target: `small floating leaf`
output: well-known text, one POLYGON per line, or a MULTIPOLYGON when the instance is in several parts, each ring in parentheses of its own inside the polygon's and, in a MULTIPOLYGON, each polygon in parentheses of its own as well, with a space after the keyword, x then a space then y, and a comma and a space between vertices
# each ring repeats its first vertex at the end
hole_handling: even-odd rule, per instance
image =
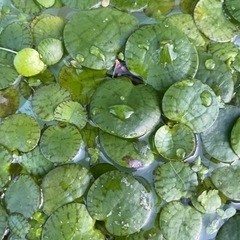
POLYGON ((193 152, 196 146, 195 136, 190 128, 182 124, 177 124, 172 127, 165 125, 159 128, 156 133, 154 139, 157 150, 162 156, 170 160, 182 160, 190 156, 193 152))
POLYGON ((201 132, 205 131, 213 125, 217 118, 219 110, 218 101, 215 94, 209 86, 205 84, 198 80, 183 80, 174 84, 165 92, 162 103, 163 111, 166 117, 172 120, 185 124, 191 128, 195 132, 201 132))
POLYGON ((231 145, 235 153, 240 157, 240 118, 238 118, 236 122, 235 122, 231 132, 231 145))
POLYGON ((160 214, 160 222, 159 222, 161 229, 163 235, 165 239, 177 240, 182 239, 190 239, 195 240, 199 239, 199 237, 202 227, 202 217, 200 213, 196 210, 190 206, 185 206, 179 202, 171 202, 166 205, 162 210, 160 214))
POLYGON ((30 176, 26 175, 21 175, 18 179, 12 182, 11 183, 7 190, 5 194, 5 199, 7 207, 8 210, 12 213, 17 212, 15 213, 20 213, 27 218, 31 217, 33 213, 37 210, 40 204, 40 190, 38 186, 30 176))
POLYGON ((0 125, 0 144, 4 145, 4 146, 12 151, 17 150, 24 152, 27 152, 32 150, 38 143, 40 136, 40 127, 39 125, 34 118, 28 115, 24 114, 14 114, 16 115, 11 115, 8 117, 4 119, 4 120, 0 125))
POLYGON ((50 161, 56 163, 64 163, 72 160, 76 155, 80 149, 82 142, 82 138, 79 131, 76 126, 70 125, 68 125, 64 127, 56 126, 49 126, 43 133, 40 140, 40 148, 44 156, 50 161))
POLYGON ((105 238, 101 232, 94 227, 95 221, 91 217, 86 209, 85 205, 77 203, 70 203, 65 205, 64 205, 59 208, 54 212, 50 216, 45 223, 43 227, 42 235, 42 239, 56 239, 60 240, 71 239, 83 239, 100 240, 104 240, 105 238))
POLYGON ((154 177, 154 184, 157 194, 165 201, 169 202, 183 198, 191 198, 194 194, 198 185, 197 174, 190 168, 189 164, 184 163, 180 162, 169 162, 162 165, 155 170, 154 177))
POLYGON ((143 185, 137 181, 134 177, 126 173, 115 170, 116 171, 110 171, 103 174, 96 180, 90 188, 87 197, 87 205, 91 216, 97 220, 105 221, 107 230, 112 234, 120 236, 124 236, 139 231, 145 223, 150 215, 152 207, 152 199, 151 194, 147 192, 143 185))
POLYGON ((61 206, 67 203, 71 202, 80 197, 84 194, 90 182, 92 176, 89 171, 78 164, 65 164, 54 169, 44 176, 41 187, 42 187, 44 201, 43 204, 43 211, 48 215, 61 206))
POLYGON ((62 102, 71 99, 71 96, 69 92, 65 89, 60 86, 60 85, 53 83, 54 84, 47 85, 37 89, 34 94, 32 100, 32 107, 34 112, 40 120, 49 121, 54 120, 54 112, 57 106, 62 102))
POLYGON ((157 94, 152 87, 143 85, 134 86, 127 78, 120 78, 119 79, 106 81, 101 84, 93 94, 90 106, 91 117, 95 124, 104 131, 114 135, 126 138, 133 138, 141 136, 145 134, 153 128, 159 120, 160 116, 159 102, 157 94))
POLYGON ((40 57, 39 53, 35 50, 31 48, 25 48, 23 49, 17 53, 14 59, 14 65, 18 73, 26 77, 28 77, 33 76, 38 74, 45 69, 45 65, 40 58, 40 57))

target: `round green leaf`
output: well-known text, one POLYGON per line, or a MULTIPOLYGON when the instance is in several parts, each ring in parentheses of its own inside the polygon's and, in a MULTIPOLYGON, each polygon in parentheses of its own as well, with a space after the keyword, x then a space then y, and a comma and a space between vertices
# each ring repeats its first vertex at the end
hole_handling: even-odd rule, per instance
POLYGON ((55 0, 35 0, 44 7, 47 8, 51 7, 55 4, 55 0))
POLYGON ((0 65, 0 76, 2 76, 1 78, 0 85, 0 89, 4 89, 8 87, 12 86, 17 79, 19 75, 16 70, 12 66, 8 66, 0 65))
POLYGON ((16 8, 23 12, 27 14, 35 14, 39 13, 41 9, 35 2, 35 1, 24 0, 18 1, 20 0, 13 0, 11 1, 16 8))
POLYGON ((42 14, 40 19, 36 19, 36 23, 33 26, 33 33, 34 39, 36 46, 44 39, 48 38, 52 38, 62 40, 63 31, 65 24, 65 20, 62 18, 58 16, 44 15, 43 17, 42 14))
POLYGON ((224 6, 226 9, 228 14, 232 17, 237 21, 240 22, 240 8, 239 1, 237 0, 224 0, 224 6))
POLYGON ((132 15, 110 8, 100 8, 89 11, 82 11, 74 15, 67 23, 64 30, 64 40, 66 48, 70 55, 80 64, 89 68, 98 69, 108 69, 113 66, 118 52, 125 42, 127 38, 137 26, 137 20, 132 15))
POLYGON ((11 234, 20 239, 25 239, 26 236, 29 231, 31 226, 30 225, 26 218, 21 214, 17 213, 14 213, 10 215, 8 219, 9 231, 10 229, 11 234))
POLYGON ((215 94, 209 86, 205 84, 198 80, 183 80, 174 84, 168 89, 164 95, 162 102, 162 108, 165 116, 171 120, 180 122, 190 127, 195 133, 199 133, 205 131, 213 125, 217 118, 219 111, 218 101, 215 94))
POLYGON ((63 3, 67 6, 72 8, 84 10, 85 9, 89 9, 93 7, 93 6, 98 4, 98 3, 102 1, 99 0, 62 0, 63 3))
POLYGON ((3 30, 0 35, 0 45, 6 48, 14 50, 19 51, 24 48, 27 48, 32 46, 33 38, 32 39, 32 34, 29 28, 23 24, 17 23, 14 22, 6 26, 3 30), (12 35, 13 33, 14 35, 14 36, 12 35))
POLYGON ((86 110, 80 103, 69 100, 70 101, 65 101, 59 104, 56 108, 54 112, 54 119, 58 121, 71 123, 75 125, 81 129, 82 128, 86 125, 88 119, 87 118, 87 114, 86 110))
POLYGON ((161 23, 159 24, 145 25, 134 32, 129 38, 125 47, 125 56, 127 67, 132 73, 141 77, 148 83, 158 90, 165 91, 169 86, 175 82, 185 78, 193 78, 196 72, 198 65, 198 58, 196 50, 193 44, 188 39, 186 35, 171 25, 161 23))
POLYGON ((217 97, 218 95, 224 103, 226 103, 230 102, 233 96, 234 92, 234 83, 232 75, 229 68, 227 66, 221 59, 220 61, 220 56, 215 56, 209 53, 200 50, 198 51, 199 55, 199 67, 196 74, 195 78, 200 80, 204 83, 208 84, 212 89, 215 93, 217 97))
POLYGON ((14 65, 18 73, 26 77, 28 77, 33 76, 38 74, 45 69, 45 65, 41 59, 39 54, 35 49, 29 48, 24 48, 17 53, 14 59, 14 65))
POLYGON ((11 115, 8 117, 4 119, 4 120, 0 125, 0 144, 4 145, 4 146, 12 151, 17 150, 24 152, 27 152, 32 150, 38 143, 40 136, 40 127, 39 125, 34 118, 28 115, 24 114, 14 114, 16 115, 11 115))
POLYGON ((148 193, 142 184, 137 181, 134 177, 126 173, 115 170, 116 171, 110 171, 103 174, 96 180, 90 188, 87 197, 87 206, 91 216, 97 220, 105 221, 106 229, 112 234, 119 236, 123 236, 137 232, 144 226, 150 215, 152 208, 152 197, 151 193, 148 193))
POLYGON ((102 83, 93 94, 90 107, 91 118, 96 125, 104 131, 114 135, 126 138, 135 138, 143 135, 149 132, 158 122, 160 118, 160 111, 158 95, 151 86, 145 85, 139 85, 135 86, 127 79, 123 78, 119 78, 115 80, 108 80, 102 83))
POLYGON ((201 136, 204 148, 209 155, 218 160, 222 162, 232 162, 239 159, 239 158, 233 150, 230 143, 230 135, 233 126, 236 121, 240 116, 240 108, 229 105, 226 105, 224 109, 220 109, 219 115, 216 121, 212 127, 208 130, 207 131, 202 133, 201 136))
POLYGON ((235 153, 240 157, 240 118, 238 118, 236 122, 235 122, 231 132, 231 145, 235 153))
POLYGON ((45 64, 49 66, 58 63, 61 59, 63 55, 63 51, 64 51, 62 42, 60 40, 52 38, 45 38, 47 39, 43 39, 39 44, 37 48, 40 55, 41 55, 41 59, 45 64))
POLYGON ((94 228, 95 221, 91 218, 85 206, 85 205, 77 203, 71 203, 62 206, 55 211, 47 220, 43 227, 42 236, 41 240, 48 239, 56 239, 60 240, 73 239, 83 239, 100 240, 104 240, 105 238, 102 233, 94 228))
POLYGON ((8 88, 1 91, 0 89, 0 118, 3 118, 9 115, 13 114, 17 111, 19 104, 19 95, 17 91, 15 89, 11 88, 8 88))
POLYGON ((33 214, 38 208, 40 204, 40 191, 38 186, 30 176, 26 175, 22 175, 16 180, 11 182, 5 194, 5 198, 7 209, 12 213, 21 213, 24 217, 28 218, 32 216, 33 214))
POLYGON ((222 225, 217 234, 216 239, 217 240, 227 240, 225 239, 231 240, 235 240, 240 239, 240 215, 238 214, 236 214, 236 215, 232 217, 226 222, 222 225))
POLYGON ((126 1, 126 0, 125 1, 119 0, 112 0, 110 1, 111 5, 112 5, 117 8, 124 11, 134 11, 142 9, 147 5, 148 1, 149 0, 130 0, 126 1))
POLYGON ((158 152, 164 157, 170 160, 182 160, 190 156, 194 151, 196 147, 196 140, 194 134, 190 128, 183 124, 175 124, 174 126, 170 127, 166 125, 163 126, 159 128, 155 134, 154 141, 158 152))
POLYGON ((180 162, 169 162, 162 165, 155 170, 154 177, 154 184, 157 194, 163 199, 168 202, 181 199, 182 198, 188 198, 192 197, 195 193, 198 183, 197 174, 190 168, 189 164, 180 162))
POLYGON ((239 184, 240 178, 240 169, 236 167, 232 166, 225 166, 227 167, 223 167, 217 168, 213 171, 211 175, 211 179, 213 183, 219 191, 223 193, 227 198, 236 201, 240 201, 240 188, 239 184))
POLYGON ((57 106, 62 102, 71 99, 71 96, 69 92, 65 89, 60 86, 60 85, 54 83, 49 85, 48 85, 38 88, 35 92, 32 99, 32 107, 34 112, 37 116, 40 119, 46 121, 50 121, 54 120, 54 112, 57 106))
POLYGON ((100 143, 103 148, 103 152, 114 162, 124 167, 135 169, 146 167, 154 161, 154 156, 147 143, 142 141, 136 140, 123 139, 109 134, 104 132, 101 132, 99 136, 100 143))
POLYGON ((7 221, 8 217, 6 212, 4 208, 3 209, 2 205, 0 205, 0 237, 3 238, 3 236, 7 227, 7 221))
POLYGON ((70 125, 68 125, 64 127, 56 126, 49 126, 43 133, 40 140, 40 148, 44 156, 50 161, 56 163, 62 163, 70 161, 75 157, 80 149, 82 142, 82 138, 79 131, 76 126, 70 125))
POLYGON ((160 214, 160 222, 159 222, 164 238, 174 240, 184 240, 188 239, 195 240, 199 239, 200 234, 202 227, 202 217, 200 213, 196 210, 193 208, 189 206, 185 206, 179 202, 171 202, 166 205, 163 209, 160 214))
POLYGON ((43 175, 45 174, 54 167, 52 162, 48 161, 41 152, 38 146, 37 147, 33 149, 33 150, 22 155, 22 157, 20 161, 19 162, 22 166, 26 168, 26 169, 30 174, 37 175, 43 175))
POLYGON ((231 41, 239 32, 237 26, 230 22, 224 14, 223 9, 223 1, 215 0, 200 0, 196 5, 194 11, 194 19, 197 26, 208 38, 214 41, 220 42, 224 42, 231 41))
MULTIPOLYGON (((12 157, 8 150, 4 148, 4 147, 0 145, 0 167, 1 165, 0 172, 0 191, 1 191, 5 184, 9 181, 10 173, 9 171, 11 162, 12 162, 12 157)), ((1 235, 1 230, 0 232, 0 237, 1 235)), ((1 217, 1 213, 0 215, 1 217)))
POLYGON ((92 177, 89 171, 78 164, 67 164, 58 167, 52 170, 44 176, 41 187, 42 187, 43 197, 44 201, 43 202, 43 211, 48 215, 61 206, 67 203, 71 202, 80 197, 84 194, 89 184, 92 177))
POLYGON ((96 70, 85 68, 84 67, 79 71, 73 67, 69 66, 63 66, 60 71, 59 74, 58 80, 60 85, 67 89, 71 94, 72 98, 72 100, 77 101, 84 105, 89 103, 91 97, 93 93, 97 87, 102 81, 106 79, 106 74, 105 70, 96 70))

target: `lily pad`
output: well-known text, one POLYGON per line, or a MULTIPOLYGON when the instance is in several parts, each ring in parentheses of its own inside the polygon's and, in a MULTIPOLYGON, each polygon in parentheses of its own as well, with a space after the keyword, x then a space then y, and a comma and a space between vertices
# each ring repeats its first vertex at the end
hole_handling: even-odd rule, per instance
POLYGON ((40 202, 40 190, 38 186, 30 176, 26 175, 20 175, 19 178, 14 181, 13 180, 7 189, 7 190, 5 194, 5 200, 7 208, 11 213, 19 213, 23 215, 24 217, 28 218, 32 216, 35 211, 39 208, 40 202))
POLYGON ((137 20, 132 15, 110 8, 99 8, 89 11, 82 11, 74 15, 67 23, 64 30, 64 40, 66 48, 70 55, 80 64, 86 67, 96 69, 108 69, 113 66, 118 53, 128 37, 137 27, 137 20))
POLYGON ((20 0, 13 0, 11 1, 14 6, 21 11, 27 14, 36 14, 40 12, 41 10, 41 9, 38 4, 35 3, 35 1, 24 0, 18 1, 20 0))
POLYGON ((47 39, 43 39, 39 44, 37 48, 41 56, 41 60, 47 65, 50 66, 55 64, 59 62, 61 59, 63 55, 64 51, 62 42, 58 39, 50 38, 45 38, 47 39))
POLYGON ((209 155, 222 162, 232 162, 239 159, 239 158, 233 150, 230 143, 230 134, 234 124, 236 121, 240 116, 240 108, 229 105, 226 105, 224 109, 220 109, 219 115, 216 121, 209 130, 201 134, 201 138, 203 143, 204 148, 209 155))
POLYGON ((216 239, 217 240, 224 240, 228 239, 229 240, 233 240, 240 239, 240 215, 238 214, 236 214, 236 215, 232 217, 226 222, 222 225, 217 234, 216 239))
POLYGON ((49 85, 43 86, 37 89, 34 94, 31 102, 34 113, 36 114, 39 119, 46 121, 50 121, 54 120, 54 112, 57 106, 62 102, 71 99, 71 97, 70 93, 59 85, 55 83, 49 85))
POLYGON ((101 129, 111 134, 125 138, 134 138, 139 137, 149 132, 158 122, 160 118, 160 113, 159 100, 156 92, 151 86, 141 85, 134 86, 127 78, 119 78, 115 80, 108 80, 99 85, 97 89, 94 93, 90 105, 91 120, 101 129))
POLYGON ((237 21, 240 22, 240 8, 239 1, 237 0, 224 0, 224 6, 226 9, 228 14, 237 21))
POLYGON ((1 78, 0 85, 0 89, 2 89, 12 86, 18 77, 19 75, 16 70, 12 66, 0 65, 0 76, 2 76, 1 78))
POLYGON ((240 201, 240 188, 239 184, 240 178, 240 169, 234 166, 226 166, 228 167, 223 167, 217 168, 213 171, 211 175, 211 179, 216 188, 221 192, 229 199, 233 200, 234 201, 240 201))
POLYGON ((107 156, 112 161, 124 167, 135 169, 145 167, 150 164, 154 161, 154 156, 147 143, 142 141, 125 139, 120 138, 109 134, 104 132, 101 132, 99 136, 100 143, 103 148, 103 151, 107 156))
POLYGON ((148 2, 148 0, 124 0, 126 1, 118 0, 111 0, 110 2, 114 7, 123 11, 134 11, 142 9, 147 6, 148 2))
POLYGON ((155 134, 154 141, 158 152, 164 157, 170 160, 182 160, 190 156, 194 151, 196 147, 196 142, 194 134, 190 128, 183 124, 176 124, 171 127, 165 125, 159 128, 155 134))
POLYGON ((231 132, 231 145, 235 153, 240 157, 240 118, 238 118, 236 122, 235 122, 231 132))
POLYGON ((65 164, 54 169, 44 176, 41 187, 42 187, 44 203, 43 201, 43 211, 48 215, 58 208, 67 203, 69 203, 82 196, 85 192, 89 184, 92 177, 89 171, 78 164, 65 164))
POLYGON ((157 193, 164 201, 170 202, 175 200, 179 200, 182 198, 190 198, 194 195, 197 188, 198 184, 197 174, 190 168, 189 164, 180 162, 169 162, 162 165, 155 170, 154 177, 154 185, 157 193))
POLYGON ((68 67, 64 65, 61 69, 59 73, 59 77, 58 78, 59 84, 70 92, 72 97, 72 100, 76 101, 84 105, 89 103, 92 95, 95 90, 100 83, 105 79, 106 79, 106 71, 104 70, 96 70, 85 68, 83 67, 79 72, 79 69, 75 69, 74 67, 68 66, 68 67))
POLYGON ((7 213, 3 207, 2 206, 1 204, 0 207, 0 237, 3 238, 3 236, 7 227, 7 221, 8 217, 7 213))
POLYGON ((19 95, 17 91, 15 89, 11 88, 6 88, 8 89, 0 90, 0 118, 3 118, 9 115, 13 114, 17 111, 19 104, 19 95))
POLYGON ((85 205, 77 203, 72 203, 61 206, 48 218, 43 227, 42 235, 42 239, 56 239, 60 240, 71 239, 82 239, 101 240, 105 239, 104 235, 98 230, 94 228, 95 220, 93 220, 86 209, 85 205))
MULTIPOLYGON (((9 181, 10 177, 10 166, 12 161, 12 157, 8 150, 4 148, 4 147, 0 145, 0 166, 1 164, 0 173, 0 191, 2 191, 2 189, 7 182, 9 181)), ((1 235, 1 230, 0 232, 0 237, 1 235)), ((1 213, 0 215, 1 217, 1 213)))
POLYGON ((229 68, 227 66, 221 59, 220 61, 220 56, 217 57, 209 53, 200 50, 198 51, 199 55, 199 67, 198 69, 195 77, 200 80, 204 83, 208 84, 213 90, 215 92, 216 96, 219 96, 224 103, 226 103, 230 102, 233 96, 234 92, 234 84, 233 77, 231 73, 229 68))
POLYGON ((72 160, 77 154, 82 144, 82 138, 78 128, 72 125, 66 125, 65 127, 55 126, 49 126, 43 133, 40 140, 40 148, 44 156, 50 161, 56 163, 64 163, 72 160))
POLYGON ((195 240, 199 239, 200 234, 202 227, 202 217, 200 213, 196 210, 190 206, 185 206, 179 202, 171 202, 166 205, 163 209, 160 214, 160 222, 159 222, 162 233, 165 239, 178 240, 184 240, 188 239, 195 240))
POLYGON ((102 1, 100 0, 62 0, 63 3, 67 6, 72 8, 84 10, 85 9, 89 9, 93 7, 102 1))
POLYGON ((20 161, 19 162, 30 174, 35 175, 44 175, 54 167, 53 163, 47 160, 41 152, 38 146, 37 147, 33 149, 33 150, 22 155, 22 157, 20 161))
POLYGON ((223 8, 223 1, 215 0, 200 0, 196 5, 194 11, 194 19, 197 26, 208 38, 214 41, 221 42, 226 42, 230 41, 239 34, 239 30, 238 30, 237 26, 230 22, 228 18, 224 15, 223 8))
POLYGON ((34 148, 35 148, 38 143, 40 136, 40 127, 39 125, 34 118, 28 115, 24 114, 14 114, 16 115, 11 115, 4 119, 4 120, 0 125, 0 144, 1 144, 12 151, 17 150, 24 152, 26 152, 30 151, 34 148))
POLYGON ((46 8, 52 7, 55 3, 55 0, 36 0, 39 4, 46 8))
POLYGON ((15 56, 15 53, 7 51, 0 49, 0 65, 7 65, 8 67, 13 66, 13 60, 15 56))
POLYGON ((6 26, 2 31, 0 35, 0 45, 6 48, 14 50, 19 51, 24 48, 32 47, 33 39, 32 34, 28 27, 22 24, 14 22, 6 26), (14 32, 14 38, 12 35, 14 32))
POLYGON ((215 94, 209 86, 205 84, 198 80, 182 80, 172 85, 165 93, 162 102, 162 108, 165 115, 168 119, 182 123, 188 126, 196 133, 204 132, 213 125, 217 118, 219 111, 218 101, 215 94))
POLYGON ((65 101, 59 104, 56 108, 54 112, 54 119, 58 121, 65 122, 67 122, 75 125, 81 129, 82 128, 86 125, 88 119, 86 110, 80 103, 69 100, 70 101, 65 101))
POLYGON ((151 85, 158 90, 165 91, 169 86, 175 82, 185 78, 193 78, 196 72, 198 65, 198 58, 196 50, 194 46, 183 32, 171 25, 161 23, 159 24, 155 24, 143 26, 134 32, 129 38, 125 47, 125 56, 126 64, 130 72, 143 78, 145 82, 151 85))
POLYGON ((18 73, 26 77, 28 77, 36 75, 43 71, 45 69, 45 65, 42 60, 41 61, 40 55, 35 49, 29 48, 24 48, 17 53, 14 59, 14 65, 18 73))
POLYGON ((107 230, 112 234, 119 236, 123 236, 137 232, 142 228, 148 219, 152 210, 152 195, 146 191, 145 187, 132 176, 126 173, 115 170, 116 171, 110 171, 103 174, 96 180, 90 188, 87 197, 87 206, 90 214, 94 219, 104 221, 107 230))

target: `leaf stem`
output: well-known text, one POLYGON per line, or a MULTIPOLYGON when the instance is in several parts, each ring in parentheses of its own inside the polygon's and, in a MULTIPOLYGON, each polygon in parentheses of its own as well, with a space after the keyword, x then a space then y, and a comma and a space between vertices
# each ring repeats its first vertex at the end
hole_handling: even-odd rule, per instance
POLYGON ((17 52, 10 49, 5 48, 1 47, 0 46, 0 50, 1 50, 9 52, 16 54, 17 54, 17 52))

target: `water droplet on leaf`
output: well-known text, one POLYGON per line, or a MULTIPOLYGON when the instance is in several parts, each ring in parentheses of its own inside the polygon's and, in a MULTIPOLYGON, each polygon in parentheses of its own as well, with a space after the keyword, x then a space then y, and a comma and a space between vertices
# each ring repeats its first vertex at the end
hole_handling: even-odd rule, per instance
POLYGON ((174 52, 174 46, 172 42, 170 41, 164 41, 160 42, 160 63, 164 64, 165 65, 170 63, 176 59, 177 58, 177 54, 178 53, 174 52))
POLYGON ((84 58, 82 54, 77 54, 76 56, 76 60, 80 63, 82 63, 84 60, 84 58))
POLYGON ((90 53, 95 56, 99 59, 103 61, 104 63, 106 61, 106 57, 105 56, 99 48, 95 46, 92 46, 90 49, 90 53))
POLYGON ((212 104, 213 100, 212 95, 209 91, 205 90, 200 94, 200 97, 203 105, 206 107, 208 107, 212 104))
POLYGON ((213 70, 215 67, 215 61, 212 59, 207 59, 205 62, 205 67, 209 70, 213 70))
POLYGON ((134 112, 133 108, 129 107, 131 106, 123 105, 114 105, 109 107, 109 112, 118 118, 122 120, 124 120, 129 119, 134 112))
POLYGON ((149 45, 144 43, 140 44, 138 44, 138 48, 143 49, 147 51, 149 50, 149 45))
POLYGON ((178 157, 182 159, 186 156, 186 151, 182 148, 178 148, 176 151, 177 158, 178 157))

